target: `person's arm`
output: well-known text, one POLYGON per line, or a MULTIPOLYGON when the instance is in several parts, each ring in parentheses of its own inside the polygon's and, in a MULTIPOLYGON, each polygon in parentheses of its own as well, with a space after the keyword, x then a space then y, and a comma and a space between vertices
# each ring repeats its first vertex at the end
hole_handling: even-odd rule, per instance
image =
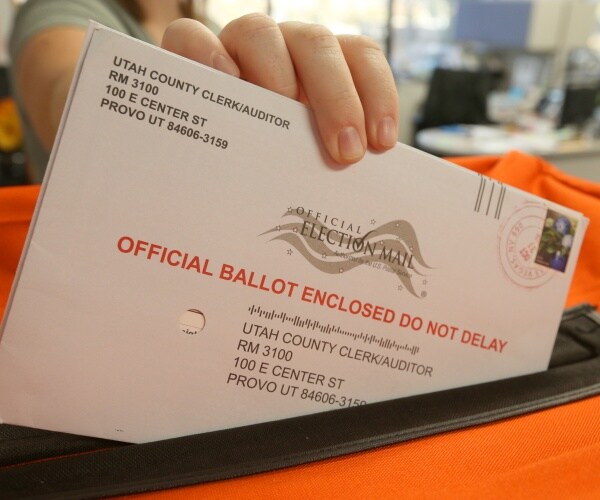
POLYGON ((393 76, 382 51, 372 40, 361 36, 335 36, 322 26, 295 22, 277 23, 266 15, 252 14, 238 19, 227 25, 217 37, 199 23, 188 19, 177 20, 168 27, 163 38, 162 46, 181 55, 232 74, 286 96, 306 102, 313 111, 321 137, 328 152, 336 162, 343 164, 354 163, 362 158, 368 145, 379 152, 396 145, 398 126, 398 96, 393 76))
POLYGON ((35 35, 25 43, 16 60, 16 80, 25 109, 34 128, 45 148, 50 152, 58 127, 72 78, 79 56, 85 35, 85 29, 77 27, 54 27, 46 29, 35 35))

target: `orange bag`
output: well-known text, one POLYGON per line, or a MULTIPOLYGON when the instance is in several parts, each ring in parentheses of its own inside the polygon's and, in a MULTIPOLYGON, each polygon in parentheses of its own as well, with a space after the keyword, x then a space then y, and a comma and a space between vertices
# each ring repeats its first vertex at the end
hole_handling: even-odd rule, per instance
MULTIPOLYGON (((165 470, 174 469, 169 479, 153 480, 154 474, 147 463, 139 472, 139 478, 109 470, 113 451, 155 453, 159 444, 117 446, 113 443, 94 443, 96 453, 84 446, 78 451, 89 451, 84 456, 64 458, 59 475, 66 492, 75 497, 143 493, 145 497, 270 498, 509 498, 600 498, 600 317, 593 311, 565 335, 565 339, 594 333, 589 349, 597 353, 595 360, 583 355, 582 361, 552 369, 537 377, 526 377, 371 406, 357 409, 363 413, 330 412, 319 418, 298 419, 293 432, 286 434, 284 425, 267 428, 256 426, 247 433, 229 431, 199 438, 194 447, 186 437, 168 444, 171 455, 153 455, 147 462, 165 470), (335 448, 335 436, 321 455, 305 452, 299 446, 304 442, 308 451, 312 441, 319 442, 319 431, 351 436, 352 446, 335 448), (263 441, 271 439, 271 446, 284 448, 292 441, 299 448, 282 460, 261 455, 263 441), (204 453, 212 454, 203 464, 204 478, 191 477, 175 467, 195 460, 204 453), (438 418, 445 410, 479 404, 478 411, 465 418, 443 422, 438 418), (519 403, 519 391, 529 390, 532 383, 541 395, 538 406, 519 403), (209 469, 219 460, 225 473, 211 475, 209 469), (87 460, 76 474, 70 469, 78 458, 87 460), (403 435, 403 421, 411 421, 411 433, 403 435), (514 400, 510 409, 503 413, 502 400, 514 400), (256 467, 251 454, 264 463, 256 467), (228 459, 238 463, 227 470, 228 459)), ((539 158, 513 152, 501 157, 458 158, 453 162, 584 213, 591 219, 566 307, 586 302, 596 307, 600 301, 600 185, 566 175, 539 158)), ((38 187, 0 188, 0 314, 4 307, 37 195, 38 187)), ((36 492, 57 494, 57 481, 48 476, 47 460, 42 463, 3 462, 0 450, 0 491, 13 493, 14 498, 36 492)), ((138 459, 127 455, 113 455, 125 457, 111 467, 124 469, 138 459)))

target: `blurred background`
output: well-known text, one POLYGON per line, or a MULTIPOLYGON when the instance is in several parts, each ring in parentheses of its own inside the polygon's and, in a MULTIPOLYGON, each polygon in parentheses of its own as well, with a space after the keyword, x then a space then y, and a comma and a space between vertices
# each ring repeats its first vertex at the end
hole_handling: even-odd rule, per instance
MULTIPOLYGON (((365 34, 376 40, 385 52, 395 75, 401 102, 401 129, 399 140, 439 156, 502 154, 512 149, 518 149, 545 157, 557 166, 572 174, 600 181, 600 0, 217 0, 199 0, 196 7, 221 26, 247 12, 265 12, 279 21, 291 19, 324 24, 335 33, 365 34)), ((0 149, 2 156, 0 184, 25 182, 22 172, 25 159, 18 146, 18 129, 5 80, 5 66, 9 64, 6 42, 17 0, 0 0, 0 149)))

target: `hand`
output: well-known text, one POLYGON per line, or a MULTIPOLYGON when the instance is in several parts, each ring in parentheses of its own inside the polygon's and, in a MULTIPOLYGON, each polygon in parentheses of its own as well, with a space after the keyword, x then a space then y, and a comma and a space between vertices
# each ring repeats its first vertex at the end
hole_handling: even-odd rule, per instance
POLYGON ((293 22, 277 23, 265 14, 250 14, 233 21, 224 28, 218 37, 200 23, 190 19, 180 19, 170 24, 163 36, 162 46, 166 49, 307 104, 313 111, 321 138, 329 154, 339 164, 354 163, 363 157, 368 146, 378 151, 386 150, 396 145, 398 130, 398 98, 394 79, 383 53, 376 43, 363 36, 334 36, 323 26, 293 22))

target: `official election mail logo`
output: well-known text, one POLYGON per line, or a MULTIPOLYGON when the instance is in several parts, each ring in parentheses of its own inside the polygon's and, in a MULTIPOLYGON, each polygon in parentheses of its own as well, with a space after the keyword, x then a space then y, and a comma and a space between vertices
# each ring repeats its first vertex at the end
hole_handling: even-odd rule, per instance
POLYGON ((296 250, 314 267, 327 274, 341 274, 346 273, 360 266, 365 266, 394 274, 400 281, 399 290, 405 289, 416 297, 427 297, 427 292, 423 289, 427 283, 424 272, 432 268, 424 260, 416 232, 412 225, 404 220, 394 220, 378 226, 373 219, 370 223, 371 230, 366 231, 361 225, 314 210, 301 207, 290 207, 283 216, 288 222, 276 226, 263 234, 276 234, 271 241, 279 240, 289 243, 288 255, 296 250))

